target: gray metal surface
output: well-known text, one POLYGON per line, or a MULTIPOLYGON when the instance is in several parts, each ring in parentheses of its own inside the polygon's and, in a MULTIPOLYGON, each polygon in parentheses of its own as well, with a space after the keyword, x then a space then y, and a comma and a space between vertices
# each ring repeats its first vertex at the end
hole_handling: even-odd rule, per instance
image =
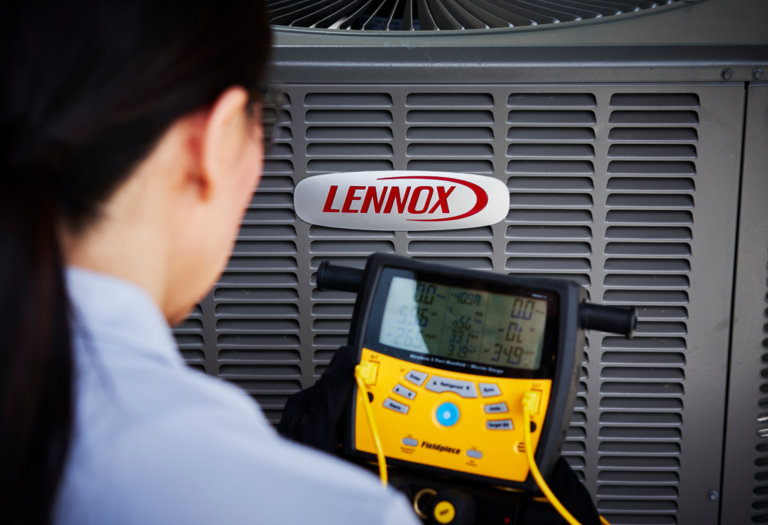
POLYGON ((720 488, 731 300, 745 85, 720 83, 679 85, 550 85, 420 86, 288 85, 291 105, 284 118, 284 136, 265 164, 264 177, 248 211, 227 271, 196 314, 177 331, 180 347, 191 363, 241 386, 260 402, 270 420, 277 421, 286 396, 315 382, 339 345, 345 344, 354 295, 314 290, 314 274, 321 259, 358 267, 375 250, 503 273, 546 274, 571 278, 586 286, 594 302, 641 305, 638 336, 631 341, 590 332, 577 402, 565 454, 596 499, 600 511, 614 524, 718 523, 719 502, 710 501, 706 494, 720 488), (477 173, 498 178, 510 188, 511 206, 506 220, 490 227, 438 232, 353 231, 314 226, 298 219, 293 208, 293 187, 306 177, 331 171, 411 169, 477 173), (318 143, 337 145, 322 156, 308 155, 318 143), (382 154, 357 156, 360 147, 370 147, 382 154))
POLYGON ((768 147, 768 83, 750 85, 748 89, 738 243, 728 397, 727 427, 724 462, 721 523, 768 523, 768 147))
POLYGON ((276 78, 286 83, 458 83, 462 84, 544 82, 723 82, 722 69, 732 69, 731 82, 753 81, 752 72, 757 67, 768 73, 768 2, 761 0, 694 0, 640 12, 578 22, 506 29, 424 32, 354 32, 288 29, 276 29, 274 61, 276 78))

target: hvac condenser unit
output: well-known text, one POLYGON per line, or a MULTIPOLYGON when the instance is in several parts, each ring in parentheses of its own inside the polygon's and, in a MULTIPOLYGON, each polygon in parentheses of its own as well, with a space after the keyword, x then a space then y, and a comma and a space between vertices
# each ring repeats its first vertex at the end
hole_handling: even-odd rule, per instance
MULTIPOLYGON (((572 279, 585 286, 594 302, 640 305, 638 336, 631 340, 590 332, 565 456, 592 493, 602 514, 615 524, 723 524, 768 522, 768 149, 768 82, 768 10, 768 3, 754 0, 275 0, 268 3, 276 33, 274 73, 285 85, 289 102, 282 116, 280 139, 265 163, 264 177, 246 215, 234 253, 219 283, 188 321, 175 331, 188 363, 241 386, 259 402, 270 420, 277 422, 287 396, 313 383, 346 338, 354 295, 316 290, 315 273, 321 260, 359 267, 370 252, 386 252, 500 273, 545 274, 572 279), (326 174, 416 171, 490 177, 502 182, 510 193, 506 218, 484 226, 409 230, 387 222, 313 223, 293 192, 301 182, 326 174)), ((315 200, 326 202, 327 187, 315 200)), ((345 203, 331 200, 332 212, 345 203)))

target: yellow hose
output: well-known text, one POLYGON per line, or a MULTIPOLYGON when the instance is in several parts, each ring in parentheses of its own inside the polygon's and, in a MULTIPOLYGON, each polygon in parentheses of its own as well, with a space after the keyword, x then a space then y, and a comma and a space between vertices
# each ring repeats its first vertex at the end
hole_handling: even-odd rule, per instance
MULTIPOLYGON (((548 486, 540 472, 535 462, 531 440, 531 414, 536 402, 535 394, 528 392, 524 395, 522 403, 523 413, 523 429, 526 457, 528 461, 531 472, 536 482, 550 503, 570 525, 581 525, 559 501, 548 486)), ((603 525, 610 525, 606 519, 600 516, 600 520, 603 525)))
MULTIPOLYGON (((524 425, 523 430, 526 457, 533 477, 549 502, 570 525, 581 525, 560 502, 548 486, 538 468, 535 462, 531 440, 531 413, 536 401, 535 396, 531 391, 524 395, 522 404, 524 425)), ((387 487, 388 479, 386 462, 367 392, 363 380, 363 374, 360 364, 355 369, 355 377, 358 387, 358 393, 360 394, 376 449, 381 482, 383 487, 387 487)), ((601 525, 611 525, 604 517, 600 516, 601 525)))
POLYGON ((382 485, 385 489, 388 484, 388 479, 386 461, 383 451, 377 427, 373 415, 366 389, 363 380, 363 373, 360 365, 355 366, 355 377, 358 387, 358 392, 362 398, 362 402, 365 408, 366 415, 374 442, 378 459, 379 472, 382 485))

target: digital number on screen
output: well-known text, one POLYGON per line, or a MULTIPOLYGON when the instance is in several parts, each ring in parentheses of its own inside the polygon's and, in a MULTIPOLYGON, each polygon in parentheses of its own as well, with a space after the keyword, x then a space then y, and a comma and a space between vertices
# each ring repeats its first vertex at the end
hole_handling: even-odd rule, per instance
POLYGON ((426 282, 400 277, 393 277, 384 307, 379 342, 400 349, 476 363, 532 370, 540 368, 547 312, 547 300, 489 292, 426 282))

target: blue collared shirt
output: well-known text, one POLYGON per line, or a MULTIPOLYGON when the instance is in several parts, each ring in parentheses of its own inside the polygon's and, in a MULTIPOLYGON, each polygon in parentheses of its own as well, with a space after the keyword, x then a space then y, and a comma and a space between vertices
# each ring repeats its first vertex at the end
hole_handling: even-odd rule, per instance
POLYGON ((189 369, 182 360, 165 319, 149 295, 135 285, 113 277, 77 268, 67 269, 67 281, 74 312, 74 348, 76 368, 76 424, 69 461, 61 487, 55 521, 56 525, 190 524, 377 524, 406 525, 419 523, 404 498, 392 490, 383 490, 375 476, 353 465, 281 439, 264 418, 258 406, 241 389, 189 369))

